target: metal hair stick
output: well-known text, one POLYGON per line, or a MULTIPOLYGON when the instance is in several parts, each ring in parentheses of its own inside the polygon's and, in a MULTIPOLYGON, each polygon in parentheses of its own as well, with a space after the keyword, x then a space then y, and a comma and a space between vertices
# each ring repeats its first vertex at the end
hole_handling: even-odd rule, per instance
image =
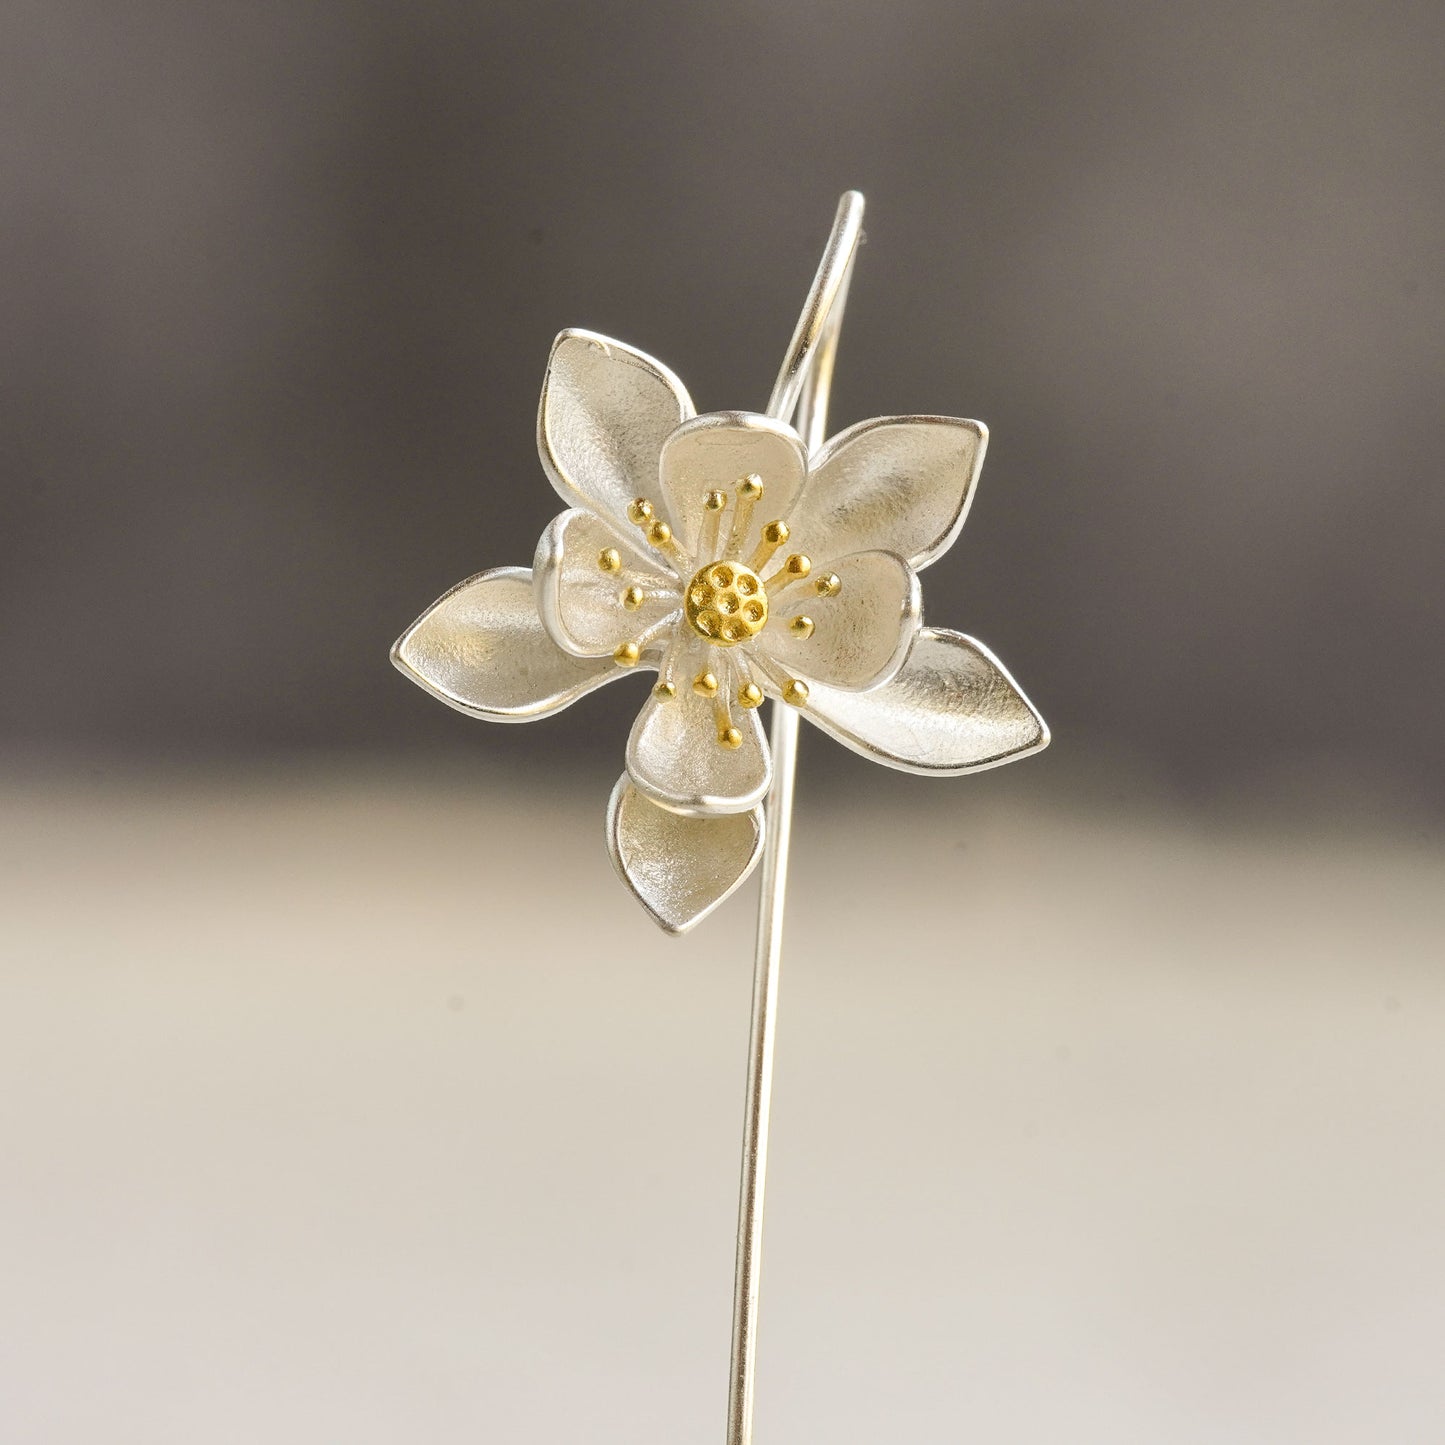
MULTIPOLYGON (((770 734, 773 757, 773 785, 766 804, 767 825, 758 915, 738 1224, 727 1445, 751 1445, 755 1387, 756 1343, 766 1171, 778 983, 781 953, 799 723, 796 709, 774 702, 770 734)), ((796 407, 799 430, 811 455, 823 444, 834 359, 854 260, 862 235, 863 196, 849 191, 841 200, 831 237, 769 402, 769 415, 786 422, 796 407)))

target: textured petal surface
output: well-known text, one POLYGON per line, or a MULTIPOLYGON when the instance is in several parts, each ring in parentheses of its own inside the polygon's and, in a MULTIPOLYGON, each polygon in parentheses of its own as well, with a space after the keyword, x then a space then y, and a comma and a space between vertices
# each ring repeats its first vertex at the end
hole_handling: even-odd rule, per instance
POLYGON ((638 787, 660 805, 686 814, 744 812, 761 802, 771 784, 771 763, 766 737, 755 709, 730 706, 731 723, 742 733, 742 745, 733 751, 719 746, 714 700, 695 694, 690 682, 701 671, 713 669, 721 681, 720 696, 731 692, 728 662, 718 649, 700 640, 683 644, 671 664, 678 695, 664 702, 650 694, 630 734, 627 750, 627 769, 638 787))
POLYGON ((988 430, 979 422, 953 418, 913 416, 870 419, 834 436, 816 457, 799 505, 789 520, 796 543, 814 556, 877 548, 895 552, 920 569, 945 552, 958 535, 973 495, 984 456, 988 430))
POLYGON ((458 710, 494 721, 521 722, 552 714, 622 673, 611 660, 581 660, 560 650, 548 635, 537 611, 530 568, 497 568, 468 579, 437 600, 399 639, 391 651, 394 664, 415 682, 458 710))
POLYGON ((754 473, 763 480, 764 494, 753 508, 745 544, 750 549, 760 527, 771 519, 787 519, 801 490, 806 472, 806 454, 801 438, 790 426, 756 413, 722 412, 697 416, 674 431, 663 447, 661 463, 662 490, 673 528, 686 549, 700 563, 714 559, 697 555, 704 496, 715 489, 727 493, 732 503, 724 517, 724 540, 734 512, 738 480, 754 473))
POLYGON ((885 681, 899 669, 919 629, 922 605, 918 580, 911 568, 891 552, 860 552, 817 567, 807 581, 794 584, 775 595, 767 627, 755 646, 790 676, 845 689, 864 689, 885 681), (843 584, 837 596, 819 597, 812 583, 832 572, 843 584), (799 615, 813 620, 813 633, 804 639, 794 635, 789 624, 799 615))
POLYGON ((592 513, 575 508, 556 517, 543 533, 534 561, 534 582, 539 613, 554 642, 576 656, 609 656, 620 643, 640 638, 682 605, 678 580, 592 513), (643 591, 642 605, 631 611, 623 605, 623 592, 634 585, 643 591), (620 565, 618 571, 603 571, 598 558, 604 550, 616 551, 620 565))
POLYGON ((763 846, 763 809, 758 806, 745 813, 689 817, 660 807, 634 787, 625 773, 615 786, 607 809, 608 849, 618 873, 652 918, 667 932, 680 935, 705 917, 742 884, 756 865, 763 846))
POLYGON ((981 643, 956 632, 927 628, 921 632, 903 668, 892 681, 866 694, 815 686, 803 715, 847 746, 869 758, 905 771, 936 775, 961 774, 996 766, 1044 748, 1050 737, 1043 720, 999 661, 981 643))
POLYGON ((693 415, 693 406, 680 381, 663 364, 624 344, 583 330, 561 332, 554 344, 544 382, 538 421, 539 454, 550 481, 568 506, 581 506, 612 517, 625 529, 627 503, 641 495, 651 496, 658 491, 658 469, 663 442, 679 423, 693 415))

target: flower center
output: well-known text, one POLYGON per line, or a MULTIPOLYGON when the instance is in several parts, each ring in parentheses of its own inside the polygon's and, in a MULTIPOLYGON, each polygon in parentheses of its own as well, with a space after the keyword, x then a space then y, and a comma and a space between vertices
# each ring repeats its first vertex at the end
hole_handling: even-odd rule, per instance
POLYGON ((763 630, 768 618, 768 600, 762 581, 751 567, 732 561, 714 561, 699 569, 688 583, 684 601, 685 617, 692 629, 709 642, 719 646, 732 646, 756 636, 763 630))

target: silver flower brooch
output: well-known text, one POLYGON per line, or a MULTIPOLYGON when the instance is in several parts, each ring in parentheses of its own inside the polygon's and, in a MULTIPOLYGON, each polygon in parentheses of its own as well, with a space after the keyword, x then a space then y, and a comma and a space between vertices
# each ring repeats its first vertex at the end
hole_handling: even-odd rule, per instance
POLYGON ((826 438, 827 401, 843 310, 861 235, 863 197, 847 192, 765 412, 697 413, 683 385, 667 368, 629 345, 575 329, 557 337, 544 379, 537 431, 542 468, 567 508, 544 530, 531 567, 486 570, 443 595, 399 638, 391 656, 402 671, 452 707, 490 721, 517 722, 551 715, 611 680, 642 666, 658 675, 627 742, 625 771, 611 794, 606 831, 615 868, 653 918, 672 934, 688 930, 734 891, 762 859, 742 1162, 729 1393, 728 1445, 750 1445, 774 1029, 799 718, 806 717, 850 748, 895 769, 952 776, 1002 764, 1045 747, 1049 733, 1037 712, 988 648, 960 633, 923 626, 919 574, 952 545, 966 517, 983 461, 987 430, 978 422, 935 416, 878 417, 826 438), (769 738, 758 720, 763 701, 772 701, 769 738))
POLYGON ((1038 752, 1049 740, 1044 722, 998 659, 982 644, 958 632, 923 626, 919 572, 939 559, 959 535, 978 481, 988 433, 980 422, 921 414, 863 420, 814 449, 787 419, 742 410, 697 414, 683 383, 664 365, 624 343, 578 329, 556 338, 544 378, 537 428, 541 468, 567 507, 543 532, 531 568, 501 567, 479 573, 442 596, 396 641, 392 659, 407 676, 451 706, 486 721, 521 722, 549 716, 633 669, 655 670, 658 678, 626 742, 626 769, 608 804, 607 837, 617 871, 662 928, 681 934, 742 884, 760 855, 774 767, 758 711, 766 698, 793 710, 863 756, 908 772, 957 776, 1038 752))

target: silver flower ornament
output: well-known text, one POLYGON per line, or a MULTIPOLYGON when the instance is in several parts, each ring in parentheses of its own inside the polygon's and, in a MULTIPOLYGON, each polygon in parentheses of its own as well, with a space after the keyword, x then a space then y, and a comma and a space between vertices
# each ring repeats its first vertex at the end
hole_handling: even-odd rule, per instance
POLYGON ((683 933, 744 882, 760 856, 772 764, 758 709, 765 698, 793 707, 852 750, 896 769, 952 776, 1002 764, 1044 748, 1050 737, 1041 717, 989 649, 960 633, 923 626, 918 572, 948 550, 962 526, 978 479, 988 434, 981 423, 932 415, 865 420, 833 437, 811 459, 795 429, 760 413, 696 413, 685 387, 665 366, 625 344, 577 329, 558 336, 547 367, 538 420, 538 447, 545 472, 567 507, 544 531, 531 568, 497 567, 461 583, 435 603, 396 641, 392 660, 411 679, 460 711, 493 721, 518 722, 548 716, 637 666, 657 670, 657 680, 627 740, 626 770, 610 797, 606 833, 616 869, 654 919, 669 932, 683 933))

